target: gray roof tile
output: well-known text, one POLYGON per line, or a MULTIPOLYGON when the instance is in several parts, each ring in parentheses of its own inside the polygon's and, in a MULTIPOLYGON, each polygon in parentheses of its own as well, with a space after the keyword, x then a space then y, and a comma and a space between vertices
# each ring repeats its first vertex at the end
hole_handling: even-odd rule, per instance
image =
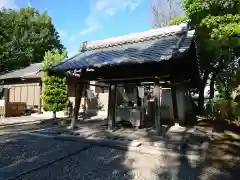
POLYGON ((42 76, 42 72, 38 71, 42 68, 43 64, 44 63, 34 63, 36 64, 32 64, 28 66, 28 67, 13 71, 9 73, 3 74, 5 75, 0 76, 0 80, 8 79, 21 78, 41 78, 42 76))
POLYGON ((57 64, 50 69, 56 72, 57 71, 63 71, 79 69, 86 68, 91 68, 104 66, 109 65, 117 65, 125 63, 136 63, 151 62, 156 61, 167 60, 171 58, 177 50, 180 54, 188 50, 193 39, 194 35, 194 31, 187 31, 182 24, 181 26, 169 26, 171 27, 157 29, 137 34, 131 35, 99 41, 87 43, 85 48, 85 52, 79 53, 73 57, 65 60, 57 64), (167 31, 170 29, 170 32, 167 31))

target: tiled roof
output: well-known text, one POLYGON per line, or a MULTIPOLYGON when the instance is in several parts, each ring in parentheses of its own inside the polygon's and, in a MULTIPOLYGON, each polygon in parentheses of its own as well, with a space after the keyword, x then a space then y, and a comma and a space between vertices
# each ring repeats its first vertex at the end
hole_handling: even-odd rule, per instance
POLYGON ((83 48, 83 52, 78 54, 73 57, 63 61, 52 67, 52 71, 60 71, 73 70, 77 69, 99 67, 109 65, 117 65, 125 63, 141 63, 155 61, 167 60, 171 58, 175 52, 182 53, 189 49, 191 43, 194 36, 194 31, 187 31, 187 24, 182 24, 180 25, 171 26, 163 28, 150 30, 145 32, 132 34, 128 35, 99 41, 87 42, 83 48))
POLYGON ((0 80, 8 79, 21 78, 41 78, 42 73, 41 75, 40 69, 42 68, 43 64, 44 63, 34 63, 36 64, 32 64, 28 66, 28 67, 13 71, 9 73, 5 74, 1 76, 0 75, 0 80))
POLYGON ((146 31, 138 33, 133 33, 122 36, 101 40, 86 42, 86 46, 84 50, 93 50, 111 47, 127 44, 129 44, 147 41, 157 39, 164 37, 173 35, 180 34, 187 31, 187 25, 186 23, 182 23, 184 24, 169 26, 165 27, 156 29, 153 29, 146 31))

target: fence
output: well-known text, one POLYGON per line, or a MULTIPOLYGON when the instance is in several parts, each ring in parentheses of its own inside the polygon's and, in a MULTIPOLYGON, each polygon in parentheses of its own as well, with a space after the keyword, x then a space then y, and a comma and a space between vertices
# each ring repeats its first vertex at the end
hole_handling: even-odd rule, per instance
POLYGON ((26 103, 16 102, 10 102, 8 103, 4 106, 0 106, 0 116, 8 117, 12 117, 24 115, 26 106, 26 103))
POLYGON ((4 117, 5 115, 5 106, 0 106, 0 117, 4 117))

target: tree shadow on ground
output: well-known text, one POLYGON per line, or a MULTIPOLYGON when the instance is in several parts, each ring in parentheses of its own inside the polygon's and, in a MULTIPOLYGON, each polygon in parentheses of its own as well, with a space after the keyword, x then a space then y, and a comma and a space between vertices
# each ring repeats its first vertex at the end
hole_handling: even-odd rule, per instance
MULTIPOLYGON (((178 180, 193 179, 207 180, 208 179, 219 179, 224 180, 237 179, 240 175, 240 150, 239 135, 238 131, 233 131, 237 129, 234 125, 226 126, 222 126, 222 130, 221 128, 215 126, 220 126, 212 122, 207 125, 205 121, 204 127, 201 123, 196 125, 196 132, 191 135, 188 141, 185 141, 185 138, 191 126, 187 126, 186 130, 180 134, 175 135, 175 136, 179 135, 180 140, 177 140, 181 143, 174 143, 171 135, 167 134, 167 130, 163 137, 154 136, 154 132, 148 131, 145 137, 150 142, 154 143, 159 142, 159 139, 161 139, 164 145, 164 147, 167 151, 172 152, 177 154, 181 154, 181 156, 171 157, 167 157, 166 164, 155 168, 155 170, 151 173, 157 174, 158 179, 174 179, 178 180), (219 136, 212 137, 210 132, 217 132, 219 136), (187 155, 195 155, 197 158, 186 158, 187 155), (222 132, 226 132, 222 136, 221 135, 222 132), (218 159, 223 158, 225 159, 218 159)), ((105 131, 107 126, 103 128, 97 133, 93 136, 104 136, 106 137, 115 136, 115 139, 125 139, 126 136, 117 135, 113 133, 105 131)), ((129 143, 131 143, 131 138, 129 138, 129 143)), ((91 128, 91 125, 88 126, 91 128)))
MULTIPOLYGON (((173 152, 180 153, 183 155, 194 154, 198 156, 198 160, 194 160, 188 159, 183 156, 177 157, 175 160, 175 165, 167 167, 164 171, 158 172, 156 167, 156 173, 158 173, 159 180, 164 178, 180 180, 191 179, 195 179, 204 180, 211 179, 231 180, 238 179, 240 176, 240 147, 239 138, 235 139, 232 137, 226 135, 228 138, 211 139, 212 137, 207 136, 209 128, 219 132, 219 126, 217 129, 215 123, 210 124, 205 124, 204 126, 200 126, 196 125, 196 132, 192 134, 188 141, 179 148, 179 146, 175 147, 171 143, 170 141, 165 141, 165 147, 168 148, 170 147, 173 152), (209 144, 206 150, 202 149, 197 149, 193 147, 203 147, 206 142, 209 144), (200 130, 198 128, 205 127, 200 130), (225 159, 219 159, 223 157, 225 159)), ((231 124, 230 128, 222 126, 222 130, 220 132, 228 131, 238 129, 231 124)), ((232 131, 230 134, 236 133, 232 131)))
POLYGON ((201 119, 203 120, 198 121, 198 124, 196 124, 200 127, 210 127, 214 130, 212 131, 219 132, 230 131, 234 133, 240 133, 240 126, 228 120, 221 120, 217 119, 219 120, 201 119))

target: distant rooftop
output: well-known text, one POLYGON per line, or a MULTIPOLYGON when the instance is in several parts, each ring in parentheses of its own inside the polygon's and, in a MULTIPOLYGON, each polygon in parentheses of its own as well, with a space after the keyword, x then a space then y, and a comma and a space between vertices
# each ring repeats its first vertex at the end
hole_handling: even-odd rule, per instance
POLYGON ((27 67, 13 71, 0 76, 0 80, 10 79, 21 78, 41 78, 42 76, 41 72, 39 70, 42 68, 43 64, 44 63, 35 63, 33 64, 32 64, 27 67))

